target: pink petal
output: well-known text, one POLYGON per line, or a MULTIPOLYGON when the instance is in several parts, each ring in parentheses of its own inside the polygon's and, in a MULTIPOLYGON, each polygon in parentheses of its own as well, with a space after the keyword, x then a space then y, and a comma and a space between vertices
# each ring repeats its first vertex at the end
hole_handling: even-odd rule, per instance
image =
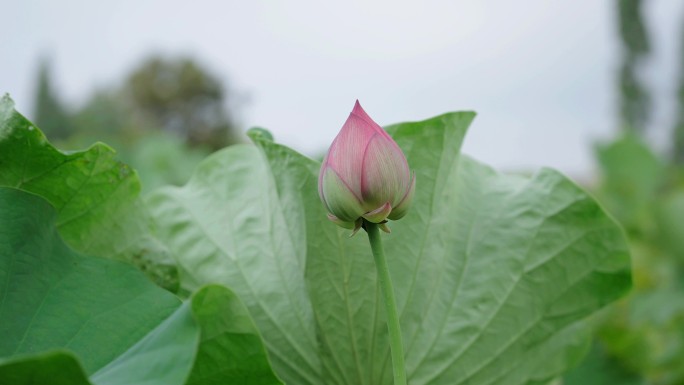
POLYGON ((378 135, 370 141, 364 155, 361 188, 361 197, 365 208, 374 208, 386 202, 390 202, 393 206, 399 204, 409 187, 410 181, 410 174, 407 162, 403 154, 395 142, 378 135))
POLYGON ((361 197, 361 176, 363 161, 363 154, 370 140, 376 133, 376 129, 363 118, 352 112, 332 144, 325 159, 324 164, 335 170, 340 177, 358 197, 361 197))
POLYGON ((401 219, 404 215, 405 216, 412 203, 415 191, 416 177, 414 172, 411 178, 411 183, 409 188, 404 196, 394 209, 392 211, 388 217, 388 219, 395 220, 401 219))
POLYGON ((355 222, 365 211, 360 201, 339 176, 330 166, 325 166, 321 177, 323 181, 321 185, 322 186, 321 197, 329 212, 336 217, 345 222, 355 222))

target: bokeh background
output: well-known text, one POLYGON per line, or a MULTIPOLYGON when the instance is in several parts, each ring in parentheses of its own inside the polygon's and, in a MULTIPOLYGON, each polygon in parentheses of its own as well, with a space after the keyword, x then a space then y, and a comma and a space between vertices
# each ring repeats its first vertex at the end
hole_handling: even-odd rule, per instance
POLYGON ((134 1, 98 2, 82 0, 56 1, 6 1, 2 7, 0 92, 8 92, 21 110, 45 132, 49 139, 65 150, 83 148, 96 141, 106 142, 139 171, 145 189, 186 182, 196 164, 213 151, 245 140, 244 131, 253 125, 268 128, 277 140, 313 157, 322 155, 358 99, 379 124, 422 119, 453 110, 473 109, 479 114, 466 139, 463 151, 502 170, 529 173, 542 166, 556 167, 590 190, 624 227, 632 245, 635 290, 626 298, 589 321, 597 337, 586 359, 557 383, 574 384, 684 384, 684 0, 549 1, 545 0, 369 1, 324 2, 316 1, 134 1))
MULTIPOLYGON (((466 141, 465 151, 501 169, 534 168, 547 164, 577 177, 592 171, 592 153, 587 144, 610 136, 621 127, 619 73, 628 54, 622 41, 618 1, 583 0, 556 2, 529 0, 522 3, 503 0, 318 2, 314 1, 196 1, 28 1, 7 2, 2 6, 3 32, 0 36, 3 58, 0 62, 0 86, 14 98, 20 110, 40 121, 36 101, 41 65, 47 66, 54 96, 71 115, 79 112, 100 94, 117 90, 148 60, 156 57, 173 62, 186 58, 211 75, 223 90, 223 101, 239 131, 254 125, 266 127, 282 142, 310 155, 325 149, 358 98, 374 118, 382 124, 421 119, 452 110, 473 109, 480 114, 466 141)), ((649 125, 670 129, 675 113, 684 2, 676 0, 645 1, 636 19, 648 28, 644 48, 638 43, 630 49, 639 59, 638 77, 647 83, 651 103, 649 125)), ((654 135, 659 146, 667 146, 668 134, 654 135)), ((627 35, 640 35, 633 25, 627 35)))

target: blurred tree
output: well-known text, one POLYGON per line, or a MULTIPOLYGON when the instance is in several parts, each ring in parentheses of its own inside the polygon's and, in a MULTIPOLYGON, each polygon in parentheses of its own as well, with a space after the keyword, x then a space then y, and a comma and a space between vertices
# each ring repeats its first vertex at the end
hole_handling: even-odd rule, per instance
POLYGON ((62 148, 81 148, 89 146, 94 142, 101 141, 116 149, 121 159, 132 165, 139 172, 145 190, 168 184, 183 184, 188 180, 196 165, 212 151, 239 141, 228 104, 227 95, 232 100, 236 97, 225 88, 218 78, 196 63, 193 59, 185 57, 170 59, 154 56, 144 61, 119 83, 96 90, 77 110, 66 110, 60 102, 51 82, 50 63, 46 58, 40 62, 38 74, 34 115, 34 122, 53 140, 58 139, 62 148))
POLYGON ((680 35, 680 66, 679 84, 677 92, 677 96, 678 106, 675 119, 675 125, 673 129, 673 160, 675 164, 684 166, 684 21, 679 28, 681 28, 680 35))
POLYGON ((76 131, 66 144, 75 147, 87 146, 96 141, 102 141, 116 149, 121 160, 134 167, 139 174, 144 191, 149 191, 167 184, 181 185, 187 182, 196 167, 211 151, 204 146, 190 147, 187 142, 177 134, 165 131, 149 126, 150 122, 143 122, 135 119, 136 111, 120 90, 103 89, 94 93, 84 106, 72 117, 76 131))
POLYGON ((649 54, 650 48, 647 30, 642 15, 642 0, 618 0, 619 31, 622 43, 622 63, 619 74, 620 106, 620 123, 623 130, 630 131, 643 134, 646 129, 651 107, 649 94, 639 78, 639 70, 643 59, 649 54))
POLYGON ((67 138, 72 132, 72 127, 69 115, 61 103, 53 87, 51 76, 51 63, 49 59, 45 57, 39 63, 37 86, 33 120, 38 127, 52 140, 62 140, 67 138))
POLYGON ((79 110, 74 114, 72 119, 75 127, 75 134, 78 135, 78 140, 84 140, 86 144, 98 140, 103 141, 109 141, 119 139, 119 141, 126 141, 124 137, 127 130, 131 124, 130 119, 130 114, 124 100, 117 90, 102 89, 95 92, 79 110))
POLYGON ((226 92, 218 79, 189 58, 170 59, 159 57, 151 57, 130 75, 125 84, 123 92, 131 105, 134 118, 138 120, 138 126, 159 128, 179 135, 192 145, 205 145, 215 150, 235 142, 234 125, 231 120, 231 115, 227 109, 226 92))

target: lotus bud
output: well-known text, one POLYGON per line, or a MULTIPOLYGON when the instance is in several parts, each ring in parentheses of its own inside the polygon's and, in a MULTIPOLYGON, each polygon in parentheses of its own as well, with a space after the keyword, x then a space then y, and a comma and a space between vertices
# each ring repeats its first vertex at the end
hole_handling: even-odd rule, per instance
POLYGON ((410 172, 405 156, 394 140, 376 123, 368 116, 357 101, 350 115, 332 144, 322 164, 319 176, 319 194, 329 213, 328 218, 337 225, 354 230, 353 235, 362 227, 363 220, 379 224, 384 231, 389 232, 389 228, 384 224, 389 220, 398 220, 405 215, 411 203, 415 187, 415 175, 410 172))

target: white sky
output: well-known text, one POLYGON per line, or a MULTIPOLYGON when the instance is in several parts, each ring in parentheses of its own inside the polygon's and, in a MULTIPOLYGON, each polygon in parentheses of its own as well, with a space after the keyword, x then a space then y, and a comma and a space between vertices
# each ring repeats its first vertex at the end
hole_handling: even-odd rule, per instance
MULTIPOLYGON (((20 111, 31 113, 37 60, 43 52, 52 54, 54 78, 68 102, 78 105, 97 87, 114 84, 148 53, 193 54, 248 99, 240 119, 245 128, 256 125, 270 129, 277 140, 310 155, 326 150, 358 98, 370 116, 382 125, 409 120, 419 120, 449 111, 469 109, 479 112, 465 143, 464 151, 503 170, 552 166, 574 176, 587 176, 592 169, 591 144, 616 132, 615 74, 619 56, 613 1, 582 0, 564 1, 535 0, 355 1, 334 2, 312 1, 144 1, 122 0, 111 2, 79 0, 59 1, 7 1, 2 8, 3 32, 0 36, 0 93, 10 92, 20 111)), ((649 77, 653 83, 657 107, 654 122, 666 129, 671 123, 678 54, 679 23, 684 20, 684 2, 676 0, 651 0, 646 10, 656 49, 649 77)))

